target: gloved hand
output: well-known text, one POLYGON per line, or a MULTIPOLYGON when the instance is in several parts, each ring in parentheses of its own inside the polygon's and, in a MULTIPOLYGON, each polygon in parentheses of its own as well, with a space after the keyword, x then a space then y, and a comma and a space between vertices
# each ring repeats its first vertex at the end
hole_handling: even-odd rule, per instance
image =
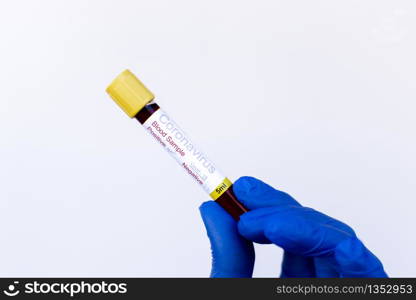
POLYGON ((363 244, 357 237, 352 229, 345 224, 313 209, 302 206, 288 194, 277 190, 257 179, 250 177, 242 177, 234 183, 233 190, 236 196, 250 211, 241 216, 239 222, 235 221, 227 212, 214 201, 209 201, 202 204, 200 210, 211 245, 212 255, 212 268, 211 277, 252 277, 255 257, 252 241, 257 243, 264 244, 272 243, 284 249, 281 277, 383 277, 387 276, 380 261, 363 244))

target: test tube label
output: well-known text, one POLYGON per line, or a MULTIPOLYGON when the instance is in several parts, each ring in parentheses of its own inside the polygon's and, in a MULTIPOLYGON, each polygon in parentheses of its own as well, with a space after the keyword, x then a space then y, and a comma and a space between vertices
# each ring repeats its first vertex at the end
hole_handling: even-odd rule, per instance
POLYGON ((231 182, 222 174, 206 156, 203 152, 198 149, 195 145, 170 117, 161 109, 157 109, 143 124, 147 132, 155 138, 197 183, 201 185, 204 190, 215 200, 220 196, 231 186, 231 182))

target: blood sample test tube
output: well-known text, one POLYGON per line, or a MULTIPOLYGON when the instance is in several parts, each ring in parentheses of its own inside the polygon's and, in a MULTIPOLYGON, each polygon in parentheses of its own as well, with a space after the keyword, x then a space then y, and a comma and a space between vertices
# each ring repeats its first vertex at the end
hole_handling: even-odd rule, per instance
POLYGON ((136 76, 128 70, 125 70, 113 80, 106 90, 111 97, 130 118, 135 118, 144 126, 146 131, 181 165, 185 172, 189 174, 195 182, 199 184, 210 196, 214 200, 224 208, 234 219, 238 220, 240 215, 248 211, 236 198, 232 189, 232 182, 220 172, 213 163, 192 141, 169 115, 154 102, 154 96, 136 76))

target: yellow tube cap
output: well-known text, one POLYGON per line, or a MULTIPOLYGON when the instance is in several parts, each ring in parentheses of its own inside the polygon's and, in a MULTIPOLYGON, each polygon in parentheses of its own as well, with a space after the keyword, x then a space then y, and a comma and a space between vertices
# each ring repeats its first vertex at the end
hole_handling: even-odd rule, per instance
POLYGON ((121 108, 129 117, 133 117, 148 103, 152 101, 155 97, 152 92, 148 90, 144 84, 131 72, 129 70, 125 70, 113 80, 113 82, 107 87, 106 91, 111 97, 121 108))

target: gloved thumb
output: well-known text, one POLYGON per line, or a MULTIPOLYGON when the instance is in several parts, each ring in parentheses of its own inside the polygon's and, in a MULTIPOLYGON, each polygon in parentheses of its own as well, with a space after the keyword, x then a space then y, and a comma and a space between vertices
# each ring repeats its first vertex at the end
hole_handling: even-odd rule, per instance
POLYGON ((253 245, 251 242, 243 238, 238 232, 237 223, 220 205, 213 201, 206 201, 200 207, 200 212, 210 241, 212 254, 212 262, 211 277, 232 277, 236 278, 251 277, 253 271, 255 255, 253 245))

